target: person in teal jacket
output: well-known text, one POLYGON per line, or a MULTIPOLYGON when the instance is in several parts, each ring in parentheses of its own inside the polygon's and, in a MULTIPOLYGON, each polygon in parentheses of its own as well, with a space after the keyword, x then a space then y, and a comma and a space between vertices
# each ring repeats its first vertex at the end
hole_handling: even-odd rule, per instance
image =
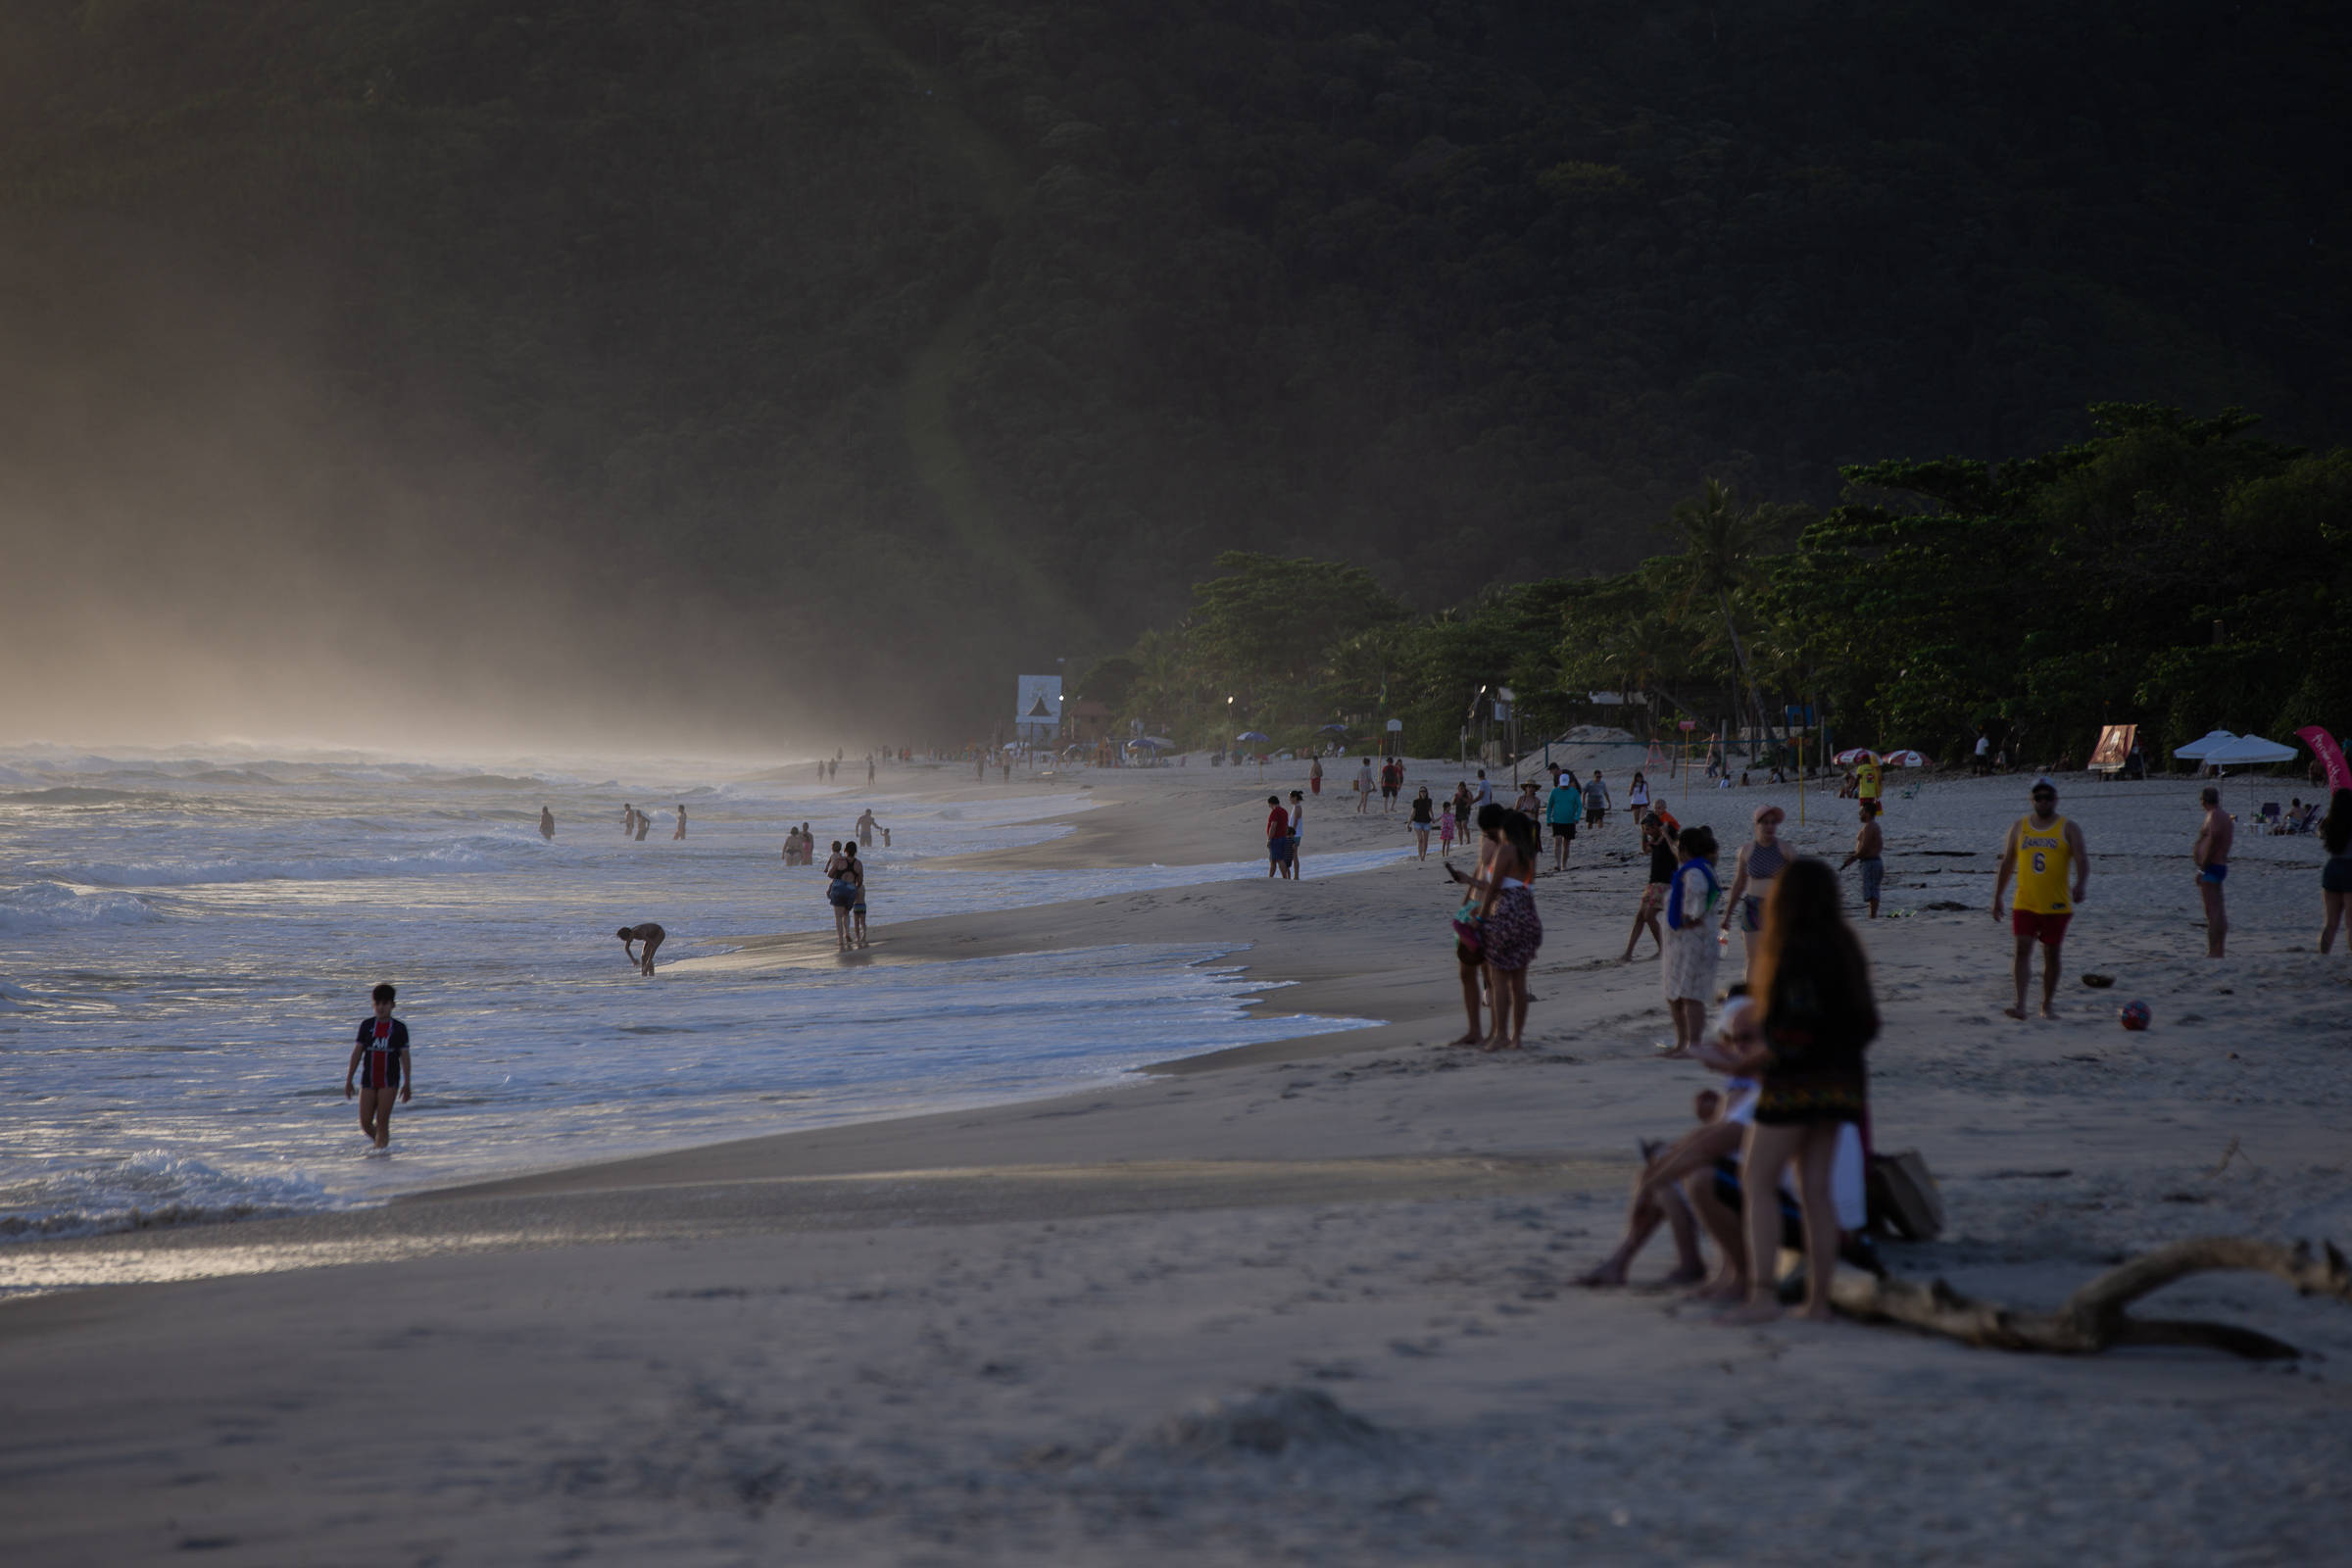
POLYGON ((1584 813, 1584 794, 1573 770, 1561 770, 1547 799, 1545 813, 1553 838, 1555 871, 1566 870, 1570 847, 1576 835, 1577 825, 1584 813))

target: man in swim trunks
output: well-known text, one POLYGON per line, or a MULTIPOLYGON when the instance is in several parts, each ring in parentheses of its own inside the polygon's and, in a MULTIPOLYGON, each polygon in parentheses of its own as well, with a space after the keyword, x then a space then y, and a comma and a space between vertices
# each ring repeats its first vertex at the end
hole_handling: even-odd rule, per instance
POLYGON ((2202 792, 2201 800, 2206 811, 2191 855, 2197 870, 2196 881, 2206 914, 2208 934, 2208 957, 2224 957, 2228 924, 2224 897, 2224 885, 2233 840, 2234 822, 2221 808, 2219 789, 2208 785, 2202 792))
POLYGON ((2014 873, 2018 885, 2013 914, 2015 1004, 2003 1011, 2012 1018, 2025 1019, 2034 945, 2037 940, 2043 947, 2042 1017, 2055 1018, 2054 1001, 2060 966, 2060 951, 2071 916, 2084 896, 2087 876, 2087 853, 2080 827, 2056 814, 2057 788, 2048 778, 2039 778, 2031 789, 2032 810, 2010 828, 1998 869, 1990 912, 1997 922, 2002 916, 2002 897, 2014 873))
POLYGON ((373 1013, 360 1023, 347 1068, 344 1092, 347 1101, 355 1096, 354 1077, 366 1068, 357 1091, 361 1126, 378 1150, 388 1148, 390 1123, 395 1097, 404 1103, 412 1098, 409 1034, 406 1023, 391 1016, 397 990, 387 982, 372 988, 373 1013))
POLYGON ((869 808, 862 811, 855 824, 859 845, 869 848, 872 846, 874 830, 879 823, 869 808))
POLYGON ((616 934, 624 943, 624 953, 632 962, 638 963, 642 975, 651 976, 655 974, 655 953, 665 938, 665 930, 658 923, 646 922, 634 926, 619 928, 616 934), (637 943, 643 943, 642 956, 630 949, 637 943))
POLYGON ((1865 800, 1860 803, 1860 822, 1854 849, 1840 863, 1839 870, 1858 863, 1862 869, 1862 888, 1870 918, 1877 919, 1883 880, 1883 831, 1877 822, 1878 801, 1865 800))

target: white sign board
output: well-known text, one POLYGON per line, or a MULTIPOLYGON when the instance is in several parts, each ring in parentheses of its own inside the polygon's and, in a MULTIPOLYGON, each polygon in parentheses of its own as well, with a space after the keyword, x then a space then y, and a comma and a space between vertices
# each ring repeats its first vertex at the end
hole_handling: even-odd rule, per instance
POLYGON ((1058 675, 1020 675, 1018 679, 1015 720, 1016 732, 1028 740, 1050 739, 1057 736, 1062 705, 1062 678, 1058 675))

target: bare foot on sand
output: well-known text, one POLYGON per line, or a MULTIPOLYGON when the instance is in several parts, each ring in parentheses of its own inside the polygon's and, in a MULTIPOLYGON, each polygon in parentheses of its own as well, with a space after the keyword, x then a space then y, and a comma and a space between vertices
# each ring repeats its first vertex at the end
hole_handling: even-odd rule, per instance
POLYGON ((2024 1021, 2028 1015, 2022 1007, 2013 1005, 2002 1009, 2004 1015, 2013 1019, 2024 1021))
POLYGON ((1627 1283, 1626 1275, 1622 1268, 1605 1262, 1577 1277, 1575 1284, 1588 1289, 1600 1289, 1622 1287, 1627 1283))
POLYGON ((1484 1038, 1474 1033, 1470 1033, 1446 1043, 1448 1048, 1470 1048, 1479 1046, 1484 1038))
POLYGON ((2045 1005, 2039 1009, 2039 1016, 2044 1019, 2055 1020, 2058 1016, 2052 1007, 2045 1005))
POLYGON ((1678 1267, 1660 1280, 1659 1285, 1663 1288, 1673 1288, 1696 1284, 1705 1279, 1707 1271, 1703 1266, 1694 1265, 1688 1267, 1678 1267))
POLYGON ((1744 1278, 1733 1277, 1714 1280, 1690 1294, 1688 1299, 1696 1302, 1732 1302, 1743 1299, 1748 1293, 1744 1278))

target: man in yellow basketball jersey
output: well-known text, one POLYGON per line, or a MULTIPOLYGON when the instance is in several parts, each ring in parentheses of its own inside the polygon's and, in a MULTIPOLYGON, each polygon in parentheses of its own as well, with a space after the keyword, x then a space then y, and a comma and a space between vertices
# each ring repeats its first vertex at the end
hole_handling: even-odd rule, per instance
POLYGON ((2032 810, 2010 828, 1996 875, 1991 911, 1996 922, 2001 918, 2003 895, 2014 872, 2018 886, 2013 912, 2015 1005, 2004 1010, 2009 1017, 2024 1019, 2032 966, 2032 948, 2038 939, 2043 948, 2041 1017, 2055 1018, 2053 1003, 2060 970, 2060 949, 2073 912, 2084 897, 2087 875, 2087 853, 2079 826, 2056 814, 2057 788, 2047 777, 2036 779, 2031 791, 2032 810))

